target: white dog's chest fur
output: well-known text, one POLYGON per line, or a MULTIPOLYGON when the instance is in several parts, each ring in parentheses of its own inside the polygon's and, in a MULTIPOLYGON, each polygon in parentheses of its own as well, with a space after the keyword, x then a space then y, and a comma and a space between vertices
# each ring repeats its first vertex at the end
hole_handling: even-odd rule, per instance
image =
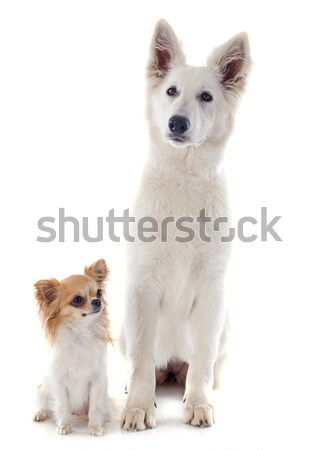
POLYGON ((189 161, 184 158, 169 159, 162 173, 154 170, 151 162, 146 166, 142 183, 134 211, 136 219, 147 216, 155 218, 160 226, 163 219, 172 216, 175 220, 186 216, 194 219, 193 223, 186 224, 196 232, 191 242, 180 243, 175 240, 176 236, 186 237, 186 233, 177 231, 171 222, 167 228, 167 242, 160 242, 160 233, 154 233, 158 239, 153 243, 134 242, 129 253, 130 271, 131 278, 139 278, 142 274, 151 273, 158 283, 161 294, 160 306, 156 329, 155 355, 157 367, 165 367, 170 360, 177 359, 189 362, 191 351, 189 321, 197 294, 204 276, 215 277, 218 271, 224 271, 229 256, 229 246, 220 242, 220 233, 213 233, 213 220, 218 217, 227 216, 227 205, 223 175, 209 172, 196 153, 197 149, 190 149, 189 161), (212 239, 212 243, 204 242, 199 238, 199 225, 196 220, 202 208, 212 222, 206 226, 206 234, 212 239), (189 165, 190 162, 196 166, 196 170, 189 165))

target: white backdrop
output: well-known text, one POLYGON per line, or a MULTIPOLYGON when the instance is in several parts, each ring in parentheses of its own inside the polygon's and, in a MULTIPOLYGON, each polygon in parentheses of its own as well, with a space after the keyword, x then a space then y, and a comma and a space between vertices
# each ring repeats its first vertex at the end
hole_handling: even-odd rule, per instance
MULTIPOLYGON (((319 353, 319 237, 319 87, 319 22, 315 1, 234 1, 227 2, 167 0, 143 2, 119 1, 42 1, 2 1, 0 5, 1 225, 1 327, 1 418, 3 448, 14 448, 28 441, 35 447, 90 448, 163 448, 178 439, 186 447, 230 449, 319 449, 319 370, 317 362, 319 353), (99 441, 85 436, 54 437, 54 427, 40 428, 30 422, 32 388, 41 378, 47 353, 44 346, 36 313, 32 284, 40 278, 52 276, 59 278, 81 271, 84 265, 105 256, 112 271, 108 294, 115 332, 118 328, 124 289, 124 245, 105 239, 103 243, 67 242, 38 243, 37 220, 43 216, 57 216, 59 207, 65 208, 67 214, 80 218, 88 215, 94 234, 96 217, 105 216, 112 207, 118 212, 130 206, 147 152, 147 138, 144 120, 144 70, 153 26, 160 17, 167 19, 182 40, 190 64, 204 64, 210 51, 239 31, 248 31, 254 66, 247 90, 239 109, 235 129, 226 153, 226 167, 234 219, 249 215, 258 217, 262 206, 267 206, 270 214, 283 216, 277 229, 284 242, 235 243, 227 283, 227 294, 232 306, 233 328, 233 350, 225 388, 220 395, 215 427, 210 430, 190 430, 180 423, 180 404, 176 414, 171 412, 174 426, 139 434, 127 435, 114 424, 111 437, 99 441)), ((114 361, 112 384, 114 391, 122 389, 123 375, 114 361)))

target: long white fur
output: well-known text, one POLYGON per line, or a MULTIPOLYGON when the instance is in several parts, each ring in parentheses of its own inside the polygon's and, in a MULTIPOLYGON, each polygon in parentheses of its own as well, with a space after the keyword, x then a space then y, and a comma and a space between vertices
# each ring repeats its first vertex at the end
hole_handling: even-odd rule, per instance
MULTIPOLYGON (((227 306, 223 297, 223 279, 230 253, 229 244, 221 242, 220 238, 224 231, 213 234, 211 243, 204 243, 197 237, 190 243, 179 243, 174 240, 175 232, 168 225, 168 242, 143 243, 137 240, 129 246, 129 279, 124 330, 125 349, 130 365, 130 377, 128 401, 122 416, 122 428, 140 430, 155 427, 155 368, 164 368, 170 360, 177 359, 188 362, 190 366, 186 380, 184 422, 199 426, 210 426, 213 422, 213 411, 211 395, 214 378, 213 368, 218 371, 218 364, 225 352, 227 324, 227 306)), ((241 33, 211 53, 206 67, 192 67, 187 65, 178 40, 171 28, 163 19, 156 26, 151 45, 147 76, 147 112, 150 134, 150 152, 134 209, 136 221, 141 217, 152 216, 160 223, 165 217, 173 216, 177 219, 182 216, 197 217, 202 207, 212 219, 229 216, 225 182, 221 163, 225 145, 232 128, 234 114, 239 95, 243 91, 250 66, 249 46, 246 34, 241 33), (176 144, 169 138, 168 119, 175 114, 186 116, 190 119, 190 128, 187 133, 187 141, 183 144, 176 144), (213 101, 205 104, 199 102, 198 94, 205 90, 213 93, 213 101), (239 68, 232 80, 226 68, 233 59, 239 68), (165 93, 170 86, 176 86, 180 95, 173 99, 165 93), (166 51, 170 61, 168 65, 159 63, 159 51, 166 51)), ((193 225, 196 232, 199 225, 193 225)))
MULTIPOLYGON (((53 343, 51 364, 46 378, 43 384, 38 388, 36 402, 36 412, 33 417, 35 421, 41 421, 54 415, 57 422, 57 433, 62 434, 69 434, 72 430, 72 414, 83 416, 88 416, 90 433, 95 436, 100 436, 104 434, 104 423, 111 411, 108 393, 107 362, 107 343, 96 336, 105 336, 106 330, 97 314, 90 314, 91 310, 89 306, 87 316, 79 320, 64 320, 59 326, 53 343)), ((80 317, 82 312, 75 311, 80 317)))

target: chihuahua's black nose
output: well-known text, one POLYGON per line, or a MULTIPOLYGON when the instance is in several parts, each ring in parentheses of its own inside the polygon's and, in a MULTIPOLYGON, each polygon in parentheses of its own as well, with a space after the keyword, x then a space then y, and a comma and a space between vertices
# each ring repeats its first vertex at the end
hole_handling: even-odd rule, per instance
POLYGON ((95 300, 92 300, 91 304, 93 304, 91 305, 97 308, 100 308, 101 306, 101 300, 97 299, 93 299, 95 300))
POLYGON ((169 119, 169 121, 168 125, 170 130, 175 136, 179 136, 183 134, 188 130, 190 126, 190 122, 188 118, 183 116, 175 115, 169 119))

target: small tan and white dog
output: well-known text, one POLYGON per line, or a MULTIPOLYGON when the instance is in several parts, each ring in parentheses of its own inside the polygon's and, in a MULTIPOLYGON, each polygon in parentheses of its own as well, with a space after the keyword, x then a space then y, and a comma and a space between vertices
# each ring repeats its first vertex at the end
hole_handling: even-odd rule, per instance
POLYGON ((238 99, 244 90, 251 63, 247 34, 240 33, 211 53, 205 67, 193 67, 186 64, 184 55, 177 37, 167 22, 161 19, 155 27, 147 70, 147 115, 151 140, 149 160, 146 165, 140 189, 133 212, 137 222, 141 218, 154 218, 150 228, 155 231, 158 225, 157 240, 139 240, 139 229, 135 233, 136 241, 129 247, 129 281, 123 335, 124 348, 130 364, 130 376, 128 401, 122 416, 121 426, 127 430, 142 430, 155 427, 155 370, 159 383, 174 375, 179 382, 186 382, 183 421, 192 425, 204 427, 213 424, 212 387, 217 378, 225 354, 228 323, 226 303, 223 296, 223 281, 230 252, 230 245, 220 239, 226 230, 223 218, 217 231, 212 226, 215 219, 228 217, 228 209, 225 182, 221 163, 225 145, 231 132, 238 99), (169 225, 182 219, 188 226, 190 239, 186 239, 186 228, 174 231, 169 225), (191 223, 191 219, 198 217, 202 209, 211 221, 211 226, 204 217, 191 223), (201 227, 205 229, 210 242, 201 239, 201 227))
POLYGON ((35 285, 35 293, 39 308, 39 312, 46 335, 53 347, 53 357, 50 371, 44 383, 38 388, 37 397, 38 409, 33 418, 37 421, 42 421, 54 415, 58 424, 57 432, 64 435, 72 432, 71 421, 71 414, 88 415, 90 433, 95 436, 101 436, 104 432, 104 423, 110 410, 110 406, 107 391, 107 343, 111 342, 104 283, 108 276, 109 270, 104 260, 100 259, 89 267, 85 267, 83 275, 72 275, 60 282, 55 279, 40 280, 35 285))

